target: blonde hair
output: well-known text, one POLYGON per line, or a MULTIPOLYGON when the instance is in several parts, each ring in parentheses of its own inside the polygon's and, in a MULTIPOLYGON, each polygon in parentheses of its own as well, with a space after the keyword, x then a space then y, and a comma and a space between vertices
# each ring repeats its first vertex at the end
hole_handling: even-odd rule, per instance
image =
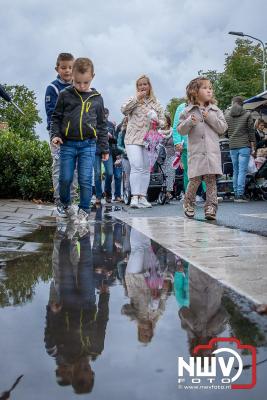
POLYGON ((150 79, 147 75, 141 75, 136 81, 136 90, 138 87, 138 82, 142 79, 146 79, 148 83, 149 87, 150 88, 149 97, 155 101, 156 101, 156 98, 153 91, 152 85, 150 79))
POLYGON ((82 57, 76 59, 73 65, 73 72, 77 71, 78 72, 83 74, 88 71, 90 70, 93 76, 94 74, 94 65, 91 59, 87 58, 82 58, 82 57))
MULTIPOLYGON (((207 81, 212 85, 209 79, 205 77, 199 77, 190 81, 186 88, 186 94, 188 102, 195 105, 199 104, 198 101, 198 96, 199 90, 202 86, 204 81, 207 81)), ((212 97, 209 103, 214 104, 216 104, 217 103, 215 98, 213 97, 212 97)))

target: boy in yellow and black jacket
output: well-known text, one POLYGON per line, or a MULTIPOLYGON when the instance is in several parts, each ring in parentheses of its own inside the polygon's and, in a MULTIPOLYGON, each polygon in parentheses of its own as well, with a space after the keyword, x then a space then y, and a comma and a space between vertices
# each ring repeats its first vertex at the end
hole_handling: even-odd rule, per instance
POLYGON ((70 204, 70 187, 73 177, 74 170, 77 162, 78 176, 78 180, 80 188, 80 201, 78 215, 79 222, 87 222, 90 211, 90 205, 92 193, 92 177, 96 148, 96 143, 100 150, 103 160, 107 160, 109 156, 109 151, 107 129, 104 111, 104 106, 102 97, 95 89, 89 88, 94 76, 94 67, 92 61, 87 58, 79 58, 74 62, 73 69, 73 86, 67 88, 60 93, 58 99, 51 121, 50 136, 52 145, 56 146, 60 146, 60 172, 59 181, 60 201, 67 216, 72 219, 76 218, 75 210, 70 204))

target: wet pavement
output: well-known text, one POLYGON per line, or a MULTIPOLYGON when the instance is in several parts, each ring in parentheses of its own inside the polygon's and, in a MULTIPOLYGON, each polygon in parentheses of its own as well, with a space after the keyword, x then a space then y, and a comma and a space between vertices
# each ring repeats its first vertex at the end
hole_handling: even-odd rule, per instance
MULTIPOLYGON (((95 399, 182 399, 213 398, 224 399, 264 399, 266 390, 267 328, 266 317, 256 314, 250 301, 193 265, 187 257, 183 259, 160 244, 160 238, 154 241, 150 237, 155 230, 151 220, 138 218, 127 223, 110 216, 107 209, 94 211, 89 230, 62 223, 55 224, 53 209, 30 204, 31 213, 20 212, 19 221, 11 215, 0 221, 1 226, 0 303, 0 393, 10 390, 18 377, 23 375, 11 393, 11 399, 29 400, 90 398, 95 399), (257 384, 252 390, 233 390, 201 389, 180 387, 178 383, 177 357, 183 357, 187 361, 195 346, 208 344, 211 338, 225 338, 234 337, 244 344, 255 346, 257 354, 257 384), (42 212, 42 216, 34 214, 38 206, 42 212)), ((241 383, 251 382, 252 377, 251 358, 249 352, 243 351, 242 356, 245 367, 241 383)), ((168 236, 160 218, 157 227, 163 238, 168 236)), ((113 215, 128 214, 112 208, 113 215)), ((220 348, 225 345, 218 342, 215 348, 220 348)), ((171 230, 170 221, 165 220, 171 230)), ((182 224, 178 219, 174 224, 182 224)), ((236 348, 232 342, 229 347, 236 348)))

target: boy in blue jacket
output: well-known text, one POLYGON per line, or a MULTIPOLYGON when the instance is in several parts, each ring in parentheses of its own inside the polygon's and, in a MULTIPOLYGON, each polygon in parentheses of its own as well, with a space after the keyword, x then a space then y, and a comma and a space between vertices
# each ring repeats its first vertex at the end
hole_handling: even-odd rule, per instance
MULTIPOLYGON (((47 128, 49 132, 50 130, 51 118, 55 108, 59 94, 63 90, 70 86, 72 82, 72 71, 73 67, 74 59, 73 55, 69 53, 60 53, 57 58, 55 70, 56 70, 58 74, 57 78, 48 85, 46 90, 45 97, 45 106, 47 117, 47 128)), ((56 205, 60 204, 59 203, 59 171, 60 165, 58 148, 51 146, 51 153, 53 161, 52 168, 52 174, 54 193, 54 197, 56 205)), ((72 187, 71 193, 71 197, 74 198, 77 187, 77 173, 74 179, 75 184, 72 187)), ((58 214, 64 218, 65 214, 62 209, 58 208, 58 214)))

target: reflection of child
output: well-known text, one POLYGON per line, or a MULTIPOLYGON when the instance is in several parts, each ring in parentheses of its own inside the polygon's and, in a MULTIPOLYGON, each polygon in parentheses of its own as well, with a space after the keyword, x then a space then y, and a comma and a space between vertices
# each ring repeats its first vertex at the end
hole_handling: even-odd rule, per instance
POLYGON ((188 263, 184 262, 178 257, 177 258, 177 270, 174 275, 174 291, 178 305, 181 307, 189 307, 189 278, 188 263))
POLYGON ((163 287, 164 281, 159 270, 160 266, 157 258, 151 247, 151 240, 132 228, 131 233, 131 251, 125 275, 125 280, 128 296, 130 299, 130 304, 125 304, 122 308, 122 313, 137 321, 138 335, 138 340, 143 343, 147 343, 151 341, 154 333, 155 326, 165 309, 165 305, 167 297, 167 291, 163 287))
POLYGON ((76 236, 71 239, 66 237, 69 232, 61 239, 60 243, 56 243, 55 256, 58 251, 57 263, 53 263, 53 267, 57 268, 54 274, 56 283, 51 285, 49 302, 47 309, 45 336, 45 343, 48 354, 55 358, 57 366, 56 373, 58 384, 64 386, 71 384, 76 394, 87 393, 92 390, 94 382, 94 373, 91 368, 90 361, 96 359, 103 351, 109 311, 108 305, 109 301, 109 289, 101 286, 98 303, 96 305, 96 299, 93 275, 92 252, 91 253, 90 233, 88 232, 77 241, 76 236))
MULTIPOLYGON (((179 316, 181 320, 181 326, 187 333, 190 353, 193 357, 193 349, 198 344, 207 344, 211 338, 218 336, 225 328, 228 319, 228 315, 221 303, 223 292, 223 288, 217 281, 193 267, 190 267, 187 278, 188 282, 188 291, 190 294, 190 298, 187 306, 185 303, 179 310, 179 316)), ((206 352, 201 355, 208 355, 206 352)))

